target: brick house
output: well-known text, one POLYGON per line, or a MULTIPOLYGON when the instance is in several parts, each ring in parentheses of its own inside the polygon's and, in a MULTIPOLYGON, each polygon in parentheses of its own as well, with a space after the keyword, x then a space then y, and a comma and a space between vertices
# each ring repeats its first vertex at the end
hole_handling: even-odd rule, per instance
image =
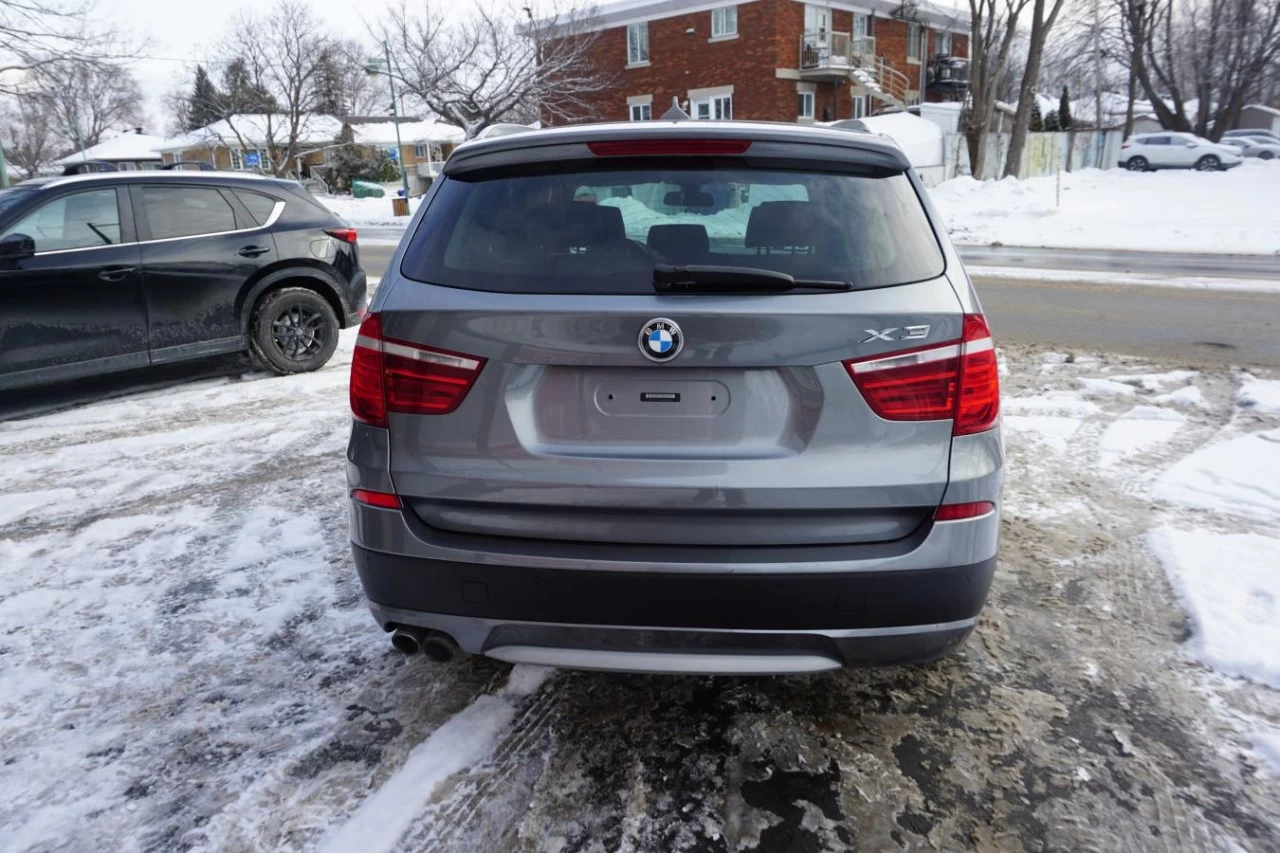
POLYGON ((617 82, 591 100, 598 120, 643 120, 659 117, 675 100, 695 118, 728 118, 801 122, 858 118, 883 108, 908 106, 923 100, 955 100, 963 95, 967 72, 969 13, 924 2, 885 0, 818 3, 780 0, 623 0, 598 7, 589 28, 600 33, 593 47, 594 61, 617 82))

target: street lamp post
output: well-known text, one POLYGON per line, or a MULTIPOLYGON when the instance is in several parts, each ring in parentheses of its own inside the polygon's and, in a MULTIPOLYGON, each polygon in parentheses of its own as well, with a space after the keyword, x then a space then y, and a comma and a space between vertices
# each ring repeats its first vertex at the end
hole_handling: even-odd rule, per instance
POLYGON ((391 101, 390 107, 396 139, 396 158, 400 167, 405 200, 409 199, 409 186, 399 126, 394 83, 394 77, 391 71, 389 44, 385 39, 382 43, 384 53, 385 71, 380 70, 380 63, 377 59, 369 62, 365 65, 366 72, 371 75, 385 73, 388 78, 391 101))

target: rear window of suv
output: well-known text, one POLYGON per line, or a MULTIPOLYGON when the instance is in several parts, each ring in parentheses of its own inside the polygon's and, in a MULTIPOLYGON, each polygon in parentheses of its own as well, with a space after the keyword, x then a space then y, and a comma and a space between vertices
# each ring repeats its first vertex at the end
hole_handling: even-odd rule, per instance
POLYGON ((465 175, 444 178, 407 248, 401 273, 414 280, 463 289, 516 293, 652 293, 656 265, 708 265, 771 270, 810 280, 846 281, 859 290, 936 278, 944 269, 943 255, 918 196, 904 173, 853 174, 684 165, 619 168, 560 169, 554 172, 465 175))

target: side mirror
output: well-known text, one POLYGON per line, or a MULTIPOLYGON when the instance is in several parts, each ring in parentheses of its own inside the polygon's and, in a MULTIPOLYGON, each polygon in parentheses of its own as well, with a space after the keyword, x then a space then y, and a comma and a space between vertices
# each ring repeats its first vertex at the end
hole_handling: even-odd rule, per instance
POLYGON ((36 250, 34 239, 25 234, 17 233, 11 233, 0 239, 0 259, 7 260, 17 260, 33 256, 36 250))

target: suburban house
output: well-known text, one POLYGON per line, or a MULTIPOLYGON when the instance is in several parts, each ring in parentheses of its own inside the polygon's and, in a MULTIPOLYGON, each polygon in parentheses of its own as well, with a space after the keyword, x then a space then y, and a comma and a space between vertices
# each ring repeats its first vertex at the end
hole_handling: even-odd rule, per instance
POLYGON ((645 120, 659 117, 676 100, 694 119, 750 119, 801 122, 858 118, 886 108, 962 98, 967 84, 968 12, 913 0, 865 0, 810 3, 790 0, 623 0, 598 7, 587 28, 600 33, 593 46, 594 62, 615 81, 590 102, 596 114, 583 119, 645 120))
MULTIPOLYGON (((460 128, 435 122, 404 118, 397 121, 387 117, 310 115, 302 121, 298 136, 298 146, 288 171, 301 177, 323 177, 330 153, 340 146, 354 145, 366 150, 383 149, 393 159, 406 165, 412 189, 423 190, 439 173, 445 159, 465 136, 460 128), (399 128, 400 148, 396 146, 397 124, 399 128)), ((209 163, 219 170, 264 171, 273 160, 273 140, 276 154, 288 138, 288 121, 286 115, 237 115, 171 139, 164 140, 156 147, 165 164, 196 161, 209 163)))
POLYGON ((125 133, 56 160, 53 165, 57 167, 66 167, 92 161, 109 163, 121 171, 126 171, 158 168, 162 161, 161 156, 156 149, 166 141, 163 137, 144 134, 141 128, 135 128, 133 132, 125 133))

